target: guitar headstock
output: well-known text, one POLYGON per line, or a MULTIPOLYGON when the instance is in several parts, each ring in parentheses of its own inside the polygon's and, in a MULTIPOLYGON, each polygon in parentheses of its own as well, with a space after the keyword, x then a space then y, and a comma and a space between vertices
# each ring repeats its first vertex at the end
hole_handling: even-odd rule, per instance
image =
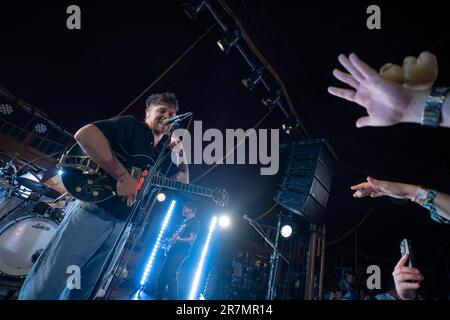
POLYGON ((227 205, 228 205, 229 200, 229 196, 228 192, 224 189, 218 188, 214 188, 216 189, 213 189, 211 197, 218 206, 224 207, 227 205))

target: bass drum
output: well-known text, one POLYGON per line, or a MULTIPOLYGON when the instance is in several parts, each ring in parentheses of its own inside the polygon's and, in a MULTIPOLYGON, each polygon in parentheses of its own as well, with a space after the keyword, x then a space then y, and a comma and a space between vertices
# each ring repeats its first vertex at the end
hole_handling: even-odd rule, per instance
POLYGON ((56 233, 58 226, 56 222, 48 218, 40 217, 33 215, 29 215, 17 219, 7 224, 0 229, 0 275, 3 276, 17 278, 25 278, 34 263, 56 233))

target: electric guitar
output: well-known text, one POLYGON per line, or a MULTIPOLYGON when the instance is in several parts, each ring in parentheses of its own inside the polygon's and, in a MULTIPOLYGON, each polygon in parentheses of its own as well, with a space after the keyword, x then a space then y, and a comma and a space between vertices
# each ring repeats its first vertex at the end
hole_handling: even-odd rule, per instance
POLYGON ((183 224, 176 232, 172 237, 162 243, 161 246, 165 251, 165 256, 167 256, 167 255, 173 247, 177 241, 178 240, 175 240, 178 235, 179 235, 186 229, 187 225, 188 224, 183 224))
MULTIPOLYGON (((75 198, 87 202, 100 203, 116 196, 116 180, 109 175, 86 154, 78 144, 75 144, 62 156, 57 167, 63 171, 61 177, 66 190, 75 198)), ((208 197, 212 199, 219 206, 225 206, 229 200, 228 192, 224 189, 217 188, 213 189, 190 184, 185 184, 176 180, 164 177, 157 171, 151 178, 150 184, 152 185, 208 197)), ((146 155, 128 155, 115 152, 116 157, 124 166, 133 178, 137 180, 138 184, 137 188, 139 193, 145 179, 149 176, 149 172, 153 172, 155 163, 152 158, 146 155)))

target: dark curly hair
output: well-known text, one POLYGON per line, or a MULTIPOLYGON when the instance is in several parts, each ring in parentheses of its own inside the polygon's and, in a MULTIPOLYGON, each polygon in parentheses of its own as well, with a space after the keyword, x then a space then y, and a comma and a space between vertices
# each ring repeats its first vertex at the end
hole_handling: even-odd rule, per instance
POLYGON ((187 207, 193 210, 194 213, 196 213, 197 209, 195 205, 192 201, 186 201, 183 206, 186 207, 187 207))
POLYGON ((165 92, 163 93, 159 93, 153 94, 148 97, 146 101, 146 112, 151 106, 155 105, 159 105, 168 106, 175 108, 178 113, 179 108, 177 99, 174 93, 169 92, 165 92))

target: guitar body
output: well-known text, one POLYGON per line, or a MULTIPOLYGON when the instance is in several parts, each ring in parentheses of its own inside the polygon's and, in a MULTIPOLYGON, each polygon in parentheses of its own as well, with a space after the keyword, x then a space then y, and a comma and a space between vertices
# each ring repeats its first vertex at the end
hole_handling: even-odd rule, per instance
POLYGON ((178 236, 186 229, 187 225, 185 224, 183 224, 176 232, 175 234, 164 243, 165 256, 167 256, 174 246, 176 244, 177 240, 175 240, 177 236, 178 236))
MULTIPOLYGON (((100 203, 116 196, 116 188, 117 182, 109 175, 88 156, 84 152, 80 146, 76 144, 69 149, 61 158, 58 166, 63 172, 61 176, 64 185, 67 190, 74 198, 87 202, 100 203)), ((228 193, 222 189, 211 189, 199 186, 184 184, 178 181, 161 176, 156 169, 155 175, 151 175, 151 179, 150 183, 153 185, 181 191, 188 192, 212 198, 218 205, 223 206, 228 202, 228 193)), ((155 169, 155 163, 148 155, 124 155, 116 152, 116 157, 125 167, 132 177, 138 181, 138 193, 144 181, 155 169)))
MULTIPOLYGON (((77 143, 62 157, 59 166, 63 169, 62 180, 65 187, 70 194, 76 198, 82 201, 97 203, 108 200, 116 195, 116 180, 110 176, 91 159, 87 156, 77 143)), ((142 174, 147 170, 150 171, 154 162, 150 157, 142 156, 134 156, 126 157, 117 153, 116 154, 117 157, 131 175, 138 181, 142 178, 142 174)))

